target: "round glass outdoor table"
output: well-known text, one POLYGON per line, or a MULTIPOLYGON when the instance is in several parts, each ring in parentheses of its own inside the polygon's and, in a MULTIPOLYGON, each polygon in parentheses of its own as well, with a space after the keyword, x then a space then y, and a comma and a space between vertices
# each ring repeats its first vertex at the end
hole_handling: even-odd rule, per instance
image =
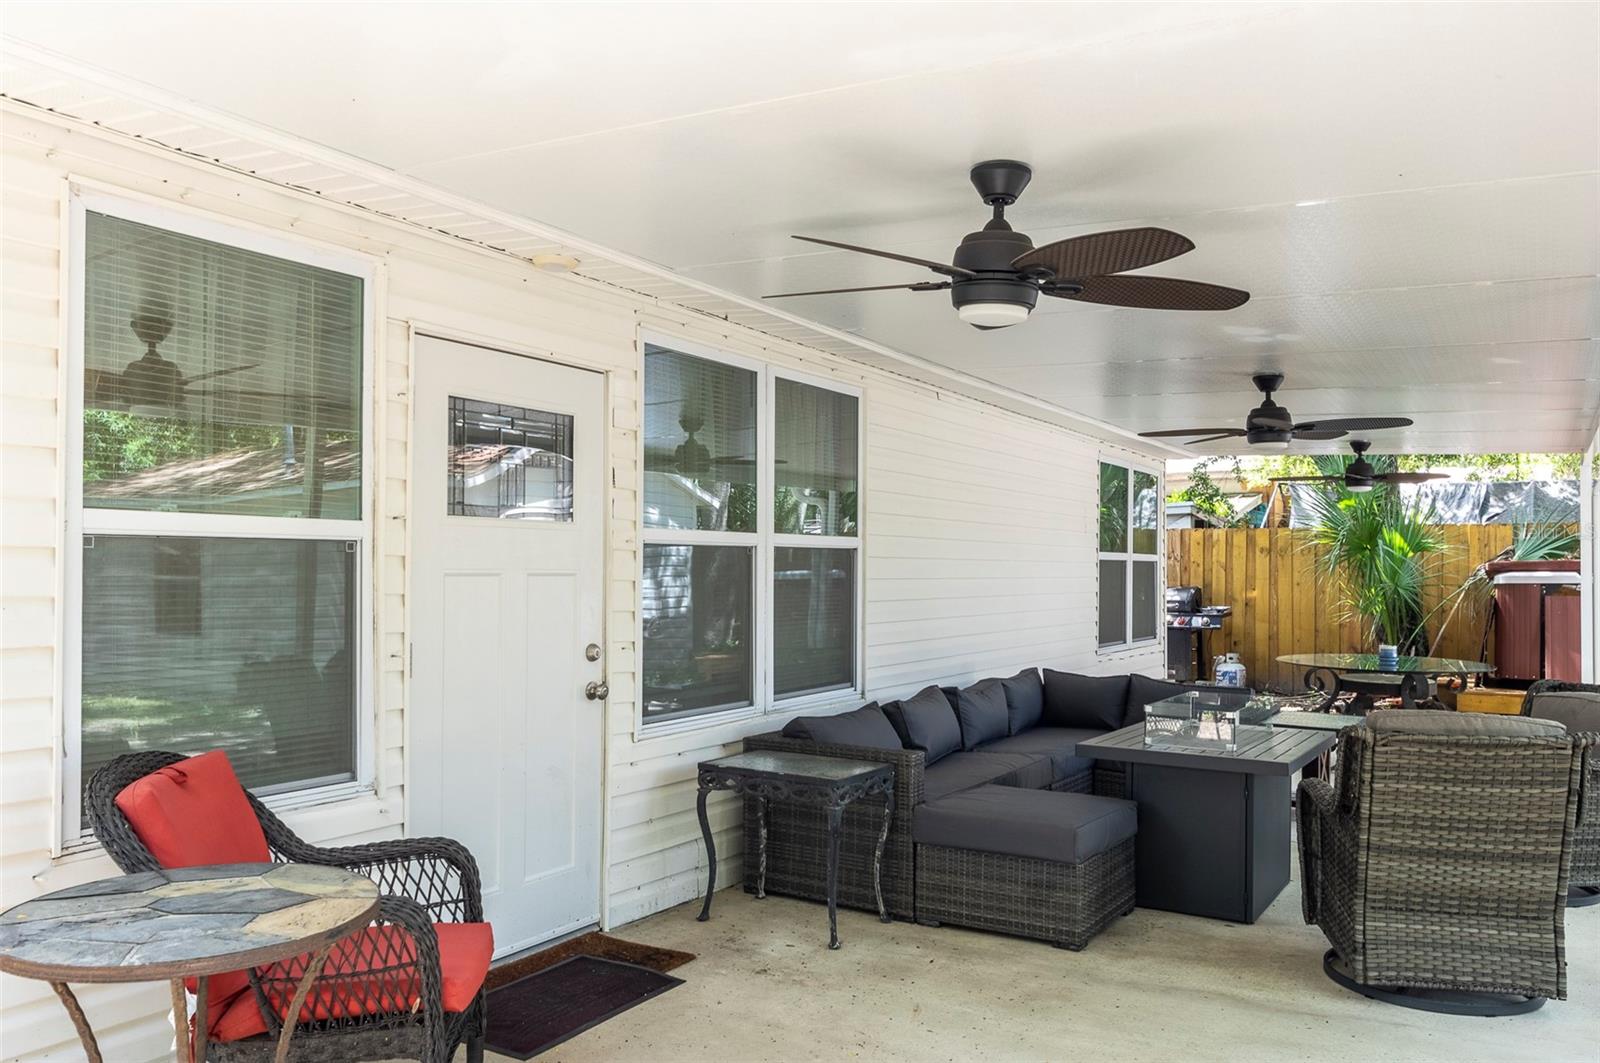
MULTIPOLYGON (((308 953, 312 956, 286 1015, 297 1016, 334 943, 370 923, 378 909, 378 889, 372 880, 339 868, 302 864, 235 864, 143 872, 67 888, 20 904, 0 914, 0 972, 49 982, 69 1013, 90 1063, 102 1063, 96 1039, 68 983, 170 982, 179 1061, 205 1060, 208 1027, 207 996, 209 976, 272 964, 308 953), (197 1004, 194 1043, 189 1038, 184 979, 197 979, 197 1004)), ((277 1040, 275 1060, 285 1063, 295 1022, 286 1019, 277 1040)))
POLYGON ((1393 667, 1382 667, 1377 654, 1355 653, 1311 653, 1286 655, 1276 658, 1279 663, 1306 668, 1304 681, 1307 687, 1325 695, 1316 711, 1328 711, 1340 694, 1354 690, 1359 696, 1358 703, 1366 696, 1375 693, 1397 692, 1405 708, 1413 708, 1426 689, 1426 680, 1443 675, 1465 677, 1490 673, 1492 666, 1484 662, 1450 658, 1401 655, 1393 667), (1364 681, 1363 675, 1399 676, 1398 683, 1393 685, 1364 681))

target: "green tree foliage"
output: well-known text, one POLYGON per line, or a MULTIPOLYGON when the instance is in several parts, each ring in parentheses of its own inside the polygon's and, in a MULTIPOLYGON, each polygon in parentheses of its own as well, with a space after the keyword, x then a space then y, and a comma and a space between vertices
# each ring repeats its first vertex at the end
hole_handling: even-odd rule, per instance
POLYGON ((1216 463, 1226 460, 1231 461, 1233 474, 1241 480, 1243 476, 1238 457, 1227 459, 1213 456, 1202 459, 1190 472, 1188 484, 1182 489, 1171 493, 1166 497, 1168 502, 1190 502, 1197 511, 1207 514, 1226 527, 1241 527, 1248 524, 1248 518, 1236 514, 1226 495, 1211 476, 1209 470, 1216 463))

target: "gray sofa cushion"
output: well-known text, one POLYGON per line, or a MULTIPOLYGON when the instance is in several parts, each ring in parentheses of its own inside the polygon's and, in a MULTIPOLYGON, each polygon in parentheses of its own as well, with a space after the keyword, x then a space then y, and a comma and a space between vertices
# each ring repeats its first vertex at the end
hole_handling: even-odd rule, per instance
POLYGON ((1052 778, 1048 782, 1053 783, 1093 769, 1094 759, 1075 756, 1076 743, 1106 734, 1103 730, 1047 727, 1038 727, 1024 733, 996 740, 980 747, 978 752, 1017 753, 1046 756, 1050 761, 1052 778))
POLYGON ((1107 850, 1135 835, 1137 827, 1136 807, 1132 801, 1080 794, 984 785, 926 803, 917 809, 913 823, 913 839, 917 843, 1076 864, 1107 850))
POLYGON ((1127 693, 1126 710, 1121 727, 1144 722, 1146 705, 1193 690, 1211 693, 1222 693, 1226 702, 1231 694, 1241 705, 1253 695, 1253 691, 1245 688, 1218 687, 1214 685, 1194 683, 1189 684, 1166 681, 1139 674, 1131 675, 1127 693))
POLYGON ((793 718, 784 726, 782 734, 786 737, 812 741, 820 744, 857 746, 896 750, 903 748, 899 735, 877 703, 872 702, 850 712, 828 716, 806 716, 793 718))
POLYGON ((1005 691, 1001 679, 984 679, 958 692, 957 715, 962 738, 962 748, 969 751, 988 741, 1006 736, 1009 728, 1009 715, 1005 691))
POLYGON ((1043 669, 1043 706, 1042 723, 1047 726, 1113 730, 1121 727, 1126 708, 1129 677, 1125 674, 1100 677, 1043 669))
POLYGON ((1040 725, 1043 711, 1043 685, 1037 668, 1028 668, 1009 678, 1002 680, 1008 707, 1008 734, 1017 735, 1040 725))
POLYGON ((1510 737, 1564 737, 1567 732, 1564 725, 1556 721, 1495 714, 1386 709, 1371 712, 1367 717, 1367 727, 1376 735, 1510 737))
POLYGON ((1569 732, 1600 732, 1600 693, 1588 691, 1552 691, 1535 695, 1528 714, 1532 718, 1555 721, 1563 724, 1569 732))
POLYGON ((930 767, 942 758, 961 749, 961 732, 953 706, 945 691, 937 686, 928 686, 911 697, 885 706, 885 713, 900 738, 904 748, 923 750, 926 755, 926 765, 930 767))
POLYGON ((924 801, 933 800, 973 787, 992 783, 998 785, 1044 787, 1049 785, 1050 763, 1048 757, 1035 754, 1008 753, 960 752, 942 759, 936 764, 926 767, 924 773, 924 801))

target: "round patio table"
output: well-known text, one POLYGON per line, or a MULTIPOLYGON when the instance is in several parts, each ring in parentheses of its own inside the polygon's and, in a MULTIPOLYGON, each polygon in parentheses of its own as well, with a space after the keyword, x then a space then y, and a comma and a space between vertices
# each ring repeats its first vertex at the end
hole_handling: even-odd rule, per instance
POLYGON ((1342 692, 1354 691, 1363 696, 1393 688, 1362 678, 1367 675, 1398 676, 1397 691, 1405 708, 1413 708, 1425 689, 1425 680, 1444 675, 1465 677, 1490 673, 1492 666, 1484 662, 1450 658, 1401 655, 1393 667, 1381 667, 1378 654, 1356 653, 1310 653, 1285 655, 1277 658, 1279 663, 1306 668, 1304 681, 1308 688, 1325 694, 1316 711, 1327 711, 1342 692))
MULTIPOLYGON (((0 912, 0 972, 49 982, 71 1017, 90 1063, 103 1063, 96 1039, 69 984, 170 981, 178 1061, 205 1060, 208 1031, 207 999, 209 976, 271 964, 309 953, 311 958, 286 1015, 297 1017, 335 942, 370 923, 378 908, 378 890, 374 881, 340 868, 303 864, 236 864, 151 871, 106 879, 57 891, 0 912), (196 978, 197 1003, 194 1041, 189 1036, 185 981, 196 978)), ((295 1022, 286 1018, 277 1039, 275 1060, 285 1063, 295 1022)))

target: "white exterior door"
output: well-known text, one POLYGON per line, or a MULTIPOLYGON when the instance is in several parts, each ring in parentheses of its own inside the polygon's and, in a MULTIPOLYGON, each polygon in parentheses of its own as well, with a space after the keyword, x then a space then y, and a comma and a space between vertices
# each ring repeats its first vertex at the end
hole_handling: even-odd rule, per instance
POLYGON ((413 645, 409 739, 409 834, 451 836, 470 848, 482 873, 487 918, 494 924, 497 954, 508 953, 596 922, 599 918, 604 701, 588 698, 585 685, 603 680, 603 604, 604 380, 599 374, 419 334, 415 340, 411 567, 413 645))

